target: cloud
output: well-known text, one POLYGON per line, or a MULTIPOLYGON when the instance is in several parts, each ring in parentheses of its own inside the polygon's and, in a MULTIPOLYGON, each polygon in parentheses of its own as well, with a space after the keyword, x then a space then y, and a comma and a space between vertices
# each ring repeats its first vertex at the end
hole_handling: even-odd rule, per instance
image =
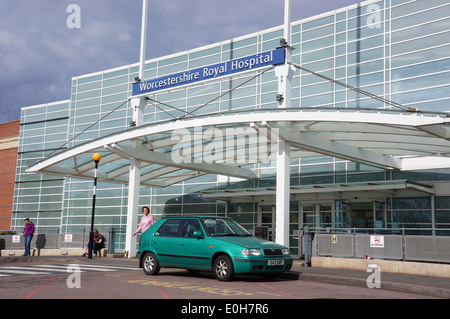
MULTIPOLYGON (((139 58, 142 1, 104 0, 5 0, 0 3, 0 111, 5 112, 4 104, 11 115, 10 120, 19 119, 21 107, 69 99, 70 95, 72 77, 138 62, 139 58), (71 3, 79 4, 81 11, 81 29, 68 29, 66 22, 69 15, 66 10, 71 3)), ((226 1, 212 0, 150 0, 147 58, 153 58, 191 49, 255 32, 283 24, 284 0, 230 0, 226 1)), ((296 20, 344 6, 356 2, 356 0, 323 0, 319 1, 305 0, 300 1, 294 0, 292 4, 293 11, 292 18, 296 20)), ((0 121, 6 121, 4 114, 0 112, 0 121)))

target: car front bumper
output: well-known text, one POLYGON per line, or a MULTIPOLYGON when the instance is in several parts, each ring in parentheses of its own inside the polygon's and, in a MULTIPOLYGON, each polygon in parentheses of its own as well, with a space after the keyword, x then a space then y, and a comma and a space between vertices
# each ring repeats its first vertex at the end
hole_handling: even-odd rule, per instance
POLYGON ((293 262, 293 258, 234 258, 234 267, 235 273, 264 273, 281 272, 288 271, 291 269, 293 262))

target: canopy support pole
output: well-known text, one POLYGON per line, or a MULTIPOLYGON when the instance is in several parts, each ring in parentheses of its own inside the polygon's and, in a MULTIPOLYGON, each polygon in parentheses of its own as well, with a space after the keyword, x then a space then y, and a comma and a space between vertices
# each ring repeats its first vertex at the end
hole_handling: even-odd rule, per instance
MULTIPOLYGON (((275 241, 279 244, 289 247, 289 217, 290 195, 290 144, 282 138, 278 137, 277 162, 276 195, 275 241)), ((292 60, 292 48, 289 44, 291 40, 291 0, 285 0, 284 29, 284 39, 281 40, 281 46, 285 47, 285 52, 286 56, 285 63, 275 68, 275 73, 278 79, 278 93, 277 98, 279 108, 291 108, 291 92, 292 80, 296 69, 290 64, 292 60)))
MULTIPOLYGON (((126 255, 130 258, 134 258, 137 252, 136 243, 136 237, 132 235, 138 223, 140 178, 141 176, 141 161, 136 159, 132 158, 130 162, 130 168, 128 192, 127 219, 127 224, 125 246, 126 255)), ((148 0, 143 0, 142 22, 141 31, 140 63, 139 76, 139 81, 143 81, 145 66, 146 46, 148 11, 148 0)), ((130 124, 137 127, 143 125, 143 117, 144 109, 147 103, 145 97, 131 99, 131 105, 133 109, 133 122, 130 124)), ((142 141, 138 139, 132 141, 132 147, 137 148, 142 147, 142 141)))

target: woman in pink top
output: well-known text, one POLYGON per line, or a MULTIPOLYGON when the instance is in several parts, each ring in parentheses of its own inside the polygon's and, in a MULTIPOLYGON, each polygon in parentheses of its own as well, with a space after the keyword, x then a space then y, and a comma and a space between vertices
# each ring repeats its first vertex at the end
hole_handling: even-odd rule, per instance
POLYGON ((145 206, 142 209, 142 213, 143 211, 144 215, 141 219, 138 229, 133 233, 133 236, 137 236, 136 235, 140 230, 143 233, 154 224, 154 219, 152 215, 151 216, 149 207, 145 206))

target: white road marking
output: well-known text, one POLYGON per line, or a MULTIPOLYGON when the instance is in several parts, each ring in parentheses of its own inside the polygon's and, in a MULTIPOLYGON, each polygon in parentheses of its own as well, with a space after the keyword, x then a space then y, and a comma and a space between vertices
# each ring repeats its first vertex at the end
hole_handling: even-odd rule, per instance
POLYGON ((20 270, 6 269, 2 268, 0 271, 2 273, 20 274, 33 275, 43 275, 50 274, 52 273, 39 271, 28 271, 20 270))
POLYGON ((113 269, 124 270, 141 270, 137 267, 132 267, 118 266, 100 265, 94 265, 78 264, 78 266, 83 267, 83 266, 87 266, 97 268, 113 269))
MULTIPOLYGON (((69 264, 63 265, 50 265, 46 264, 44 265, 22 266, 14 266, 0 267, 0 277, 8 277, 14 274, 20 275, 45 275, 57 272, 68 273, 69 264)), ((100 265, 74 264, 80 268, 80 272, 94 271, 101 272, 115 272, 119 270, 141 270, 137 267, 133 268, 134 267, 116 266, 100 265)))

